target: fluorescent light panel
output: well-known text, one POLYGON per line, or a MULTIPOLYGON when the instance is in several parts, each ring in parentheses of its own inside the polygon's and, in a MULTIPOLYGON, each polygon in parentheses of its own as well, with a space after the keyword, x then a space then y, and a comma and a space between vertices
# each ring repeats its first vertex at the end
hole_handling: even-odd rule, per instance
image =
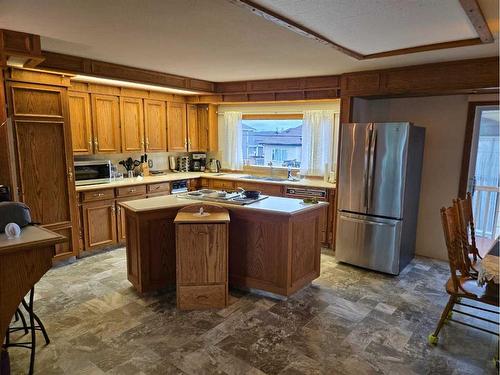
POLYGON ((100 84, 115 86, 125 87, 138 89, 158 91, 167 93, 183 95, 194 95, 201 94, 201 92, 184 90, 155 85, 143 84, 126 81, 110 79, 103 78, 78 74, 71 79, 75 81, 86 82, 100 84))

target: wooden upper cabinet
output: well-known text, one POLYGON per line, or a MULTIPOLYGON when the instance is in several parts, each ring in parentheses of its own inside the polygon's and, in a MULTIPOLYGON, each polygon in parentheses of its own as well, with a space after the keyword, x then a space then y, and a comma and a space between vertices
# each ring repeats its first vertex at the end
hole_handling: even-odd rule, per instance
POLYGON ((166 107, 166 103, 162 101, 144 99, 144 107, 146 146, 146 152, 152 152, 167 151, 167 130, 166 107))
POLYGON ((93 154, 92 128, 91 130, 92 124, 90 106, 90 98, 89 94, 81 92, 68 92, 69 113, 71 129, 73 154, 93 154))
POLYGON ((207 151, 218 152, 218 129, 217 106, 212 104, 206 105, 197 105, 198 115, 199 146, 199 151, 207 151))
POLYGON ((122 152, 143 152, 145 147, 144 132, 143 105, 143 100, 139 98, 120 97, 121 141, 122 139, 122 152))
POLYGON ((113 96, 97 94, 92 94, 92 108, 93 124, 94 148, 96 153, 121 153, 120 130, 119 98, 117 96, 113 96))
POLYGON ((198 122, 198 111, 197 106, 192 104, 187 104, 187 119, 188 141, 188 151, 202 151, 200 148, 200 134, 198 122))
POLYGON ((187 137, 186 114, 186 105, 183 103, 172 102, 168 102, 167 105, 168 150, 169 151, 187 151, 187 137))

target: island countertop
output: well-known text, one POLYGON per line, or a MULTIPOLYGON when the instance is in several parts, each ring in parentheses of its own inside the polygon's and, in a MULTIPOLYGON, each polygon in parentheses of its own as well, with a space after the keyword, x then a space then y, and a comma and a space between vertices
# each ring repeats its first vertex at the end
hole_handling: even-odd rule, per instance
MULTIPOLYGON (((254 203, 243 206, 219 202, 205 202, 208 204, 213 204, 240 210, 255 211, 263 213, 267 212, 276 214, 289 215, 289 216, 315 209, 322 208, 329 204, 326 202, 320 202, 316 204, 306 204, 301 199, 278 197, 271 196, 254 203)), ((181 198, 177 195, 169 195, 165 196, 134 200, 118 203, 123 207, 134 212, 146 212, 185 206, 196 203, 203 202, 198 200, 181 198)))

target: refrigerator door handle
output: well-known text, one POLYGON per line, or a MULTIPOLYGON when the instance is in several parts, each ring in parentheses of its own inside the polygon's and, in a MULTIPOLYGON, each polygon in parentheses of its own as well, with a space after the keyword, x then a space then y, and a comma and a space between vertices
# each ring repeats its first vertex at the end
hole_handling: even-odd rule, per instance
POLYGON ((343 219, 353 222, 364 224, 369 223, 370 225, 383 226, 395 227, 397 224, 397 222, 380 222, 368 220, 364 220, 355 218, 348 216, 342 216, 343 219))
POLYGON ((373 189, 373 184, 375 169, 375 157, 376 153, 377 133, 374 128, 371 133, 370 147, 369 158, 368 177, 367 186, 367 209, 369 209, 372 201, 373 189))
POLYGON ((373 128, 372 129, 373 124, 369 124, 365 135, 365 139, 364 162, 364 172, 365 170, 364 179, 364 206, 366 210, 368 207, 368 184, 370 164, 370 150, 371 144, 370 144, 372 136, 373 128))

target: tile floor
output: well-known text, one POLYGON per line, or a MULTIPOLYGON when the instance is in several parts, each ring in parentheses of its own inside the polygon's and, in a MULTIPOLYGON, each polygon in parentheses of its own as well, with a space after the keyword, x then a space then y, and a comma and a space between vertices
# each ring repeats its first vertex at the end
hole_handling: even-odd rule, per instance
MULTIPOLYGON (((448 276, 447 263, 418 257, 396 278, 337 263, 331 253, 325 251, 322 257, 322 274, 313 284, 286 301, 278 301, 232 290, 232 304, 223 310, 182 312, 175 309, 175 295, 172 291, 141 297, 136 294, 126 278, 125 249, 116 249, 52 269, 37 285, 35 307, 46 326, 52 342, 45 347, 40 336, 35 369, 36 374, 346 374, 497 374, 492 360, 496 347, 496 339, 484 333, 451 323, 442 330, 439 345, 433 348, 427 344, 427 335, 433 330, 447 298, 442 286, 448 276)), ((28 366, 28 350, 11 348, 10 353, 14 375, 26 373, 28 366)))

